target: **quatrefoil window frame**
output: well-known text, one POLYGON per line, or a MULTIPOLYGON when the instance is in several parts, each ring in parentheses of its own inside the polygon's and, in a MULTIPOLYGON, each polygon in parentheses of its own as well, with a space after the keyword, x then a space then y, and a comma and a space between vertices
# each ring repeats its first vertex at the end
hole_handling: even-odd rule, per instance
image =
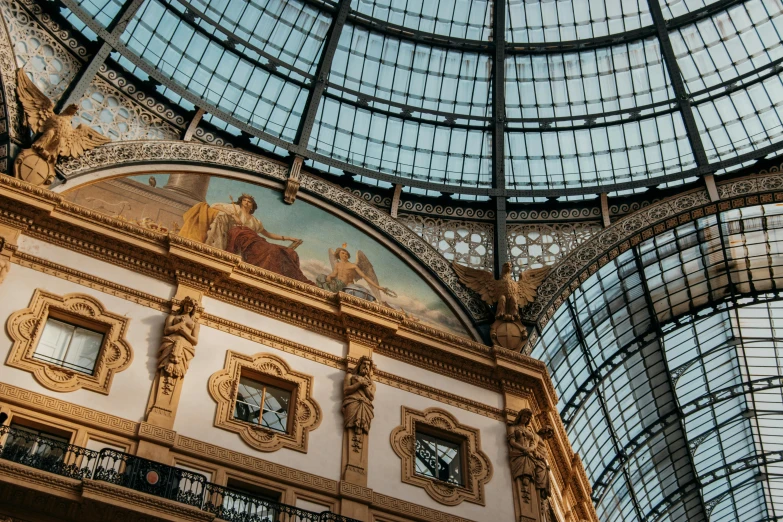
POLYGON ((224 368, 210 376, 208 383, 208 392, 217 405, 213 426, 239 434, 243 441, 255 449, 265 452, 273 452, 285 447, 300 452, 307 453, 309 433, 320 425, 323 417, 322 410, 312 395, 313 377, 309 375, 292 370, 286 362, 271 354, 260 353, 250 356, 228 350, 224 368), (291 406, 289 410, 287 432, 282 432, 234 418, 234 412, 239 383, 241 377, 249 378, 260 383, 292 390, 291 406))
POLYGON ((484 506, 486 502, 485 497, 485 484, 492 480, 493 470, 490 459, 481 449, 480 433, 478 429, 461 424, 455 417, 442 409, 430 408, 420 411, 402 406, 402 424, 393 430, 390 436, 390 442, 393 450, 401 460, 401 482, 423 488, 431 498, 442 504, 452 506, 460 504, 464 501, 484 506), (421 432, 433 434, 445 439, 462 441, 461 449, 464 466, 464 485, 456 485, 415 473, 415 442, 417 426, 421 432))
POLYGON ((70 392, 83 389, 108 395, 115 374, 128 368, 133 359, 133 350, 125 338, 130 319, 107 311, 101 302, 89 295, 76 293, 61 296, 36 288, 28 308, 12 313, 6 323, 7 333, 14 341, 6 361, 6 365, 31 372, 37 381, 46 388, 58 392, 70 392), (72 370, 34 357, 44 327, 49 317, 101 332, 104 337, 92 375, 72 370))

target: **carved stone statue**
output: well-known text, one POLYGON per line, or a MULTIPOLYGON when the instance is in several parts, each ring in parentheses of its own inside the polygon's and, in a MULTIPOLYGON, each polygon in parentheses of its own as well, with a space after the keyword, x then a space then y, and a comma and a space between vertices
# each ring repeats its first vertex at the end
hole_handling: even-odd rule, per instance
POLYGON ((195 356, 195 347, 198 341, 200 325, 195 319, 196 303, 189 297, 185 297, 180 304, 179 310, 169 315, 164 326, 164 334, 158 354, 158 368, 166 381, 162 390, 164 394, 171 393, 173 385, 170 381, 184 376, 189 366, 190 360, 195 356))
POLYGON ((348 372, 344 380, 342 410, 344 418, 344 427, 351 431, 351 445, 354 451, 361 452, 363 435, 369 433, 371 422, 374 417, 374 408, 372 403, 375 394, 376 386, 373 380, 373 365, 370 357, 362 356, 359 360, 352 372, 348 372))
POLYGON ((178 403, 183 379, 188 369, 190 362, 195 355, 195 346, 197 345, 200 326, 196 317, 197 309, 197 303, 190 297, 185 297, 180 303, 178 309, 172 311, 165 322, 162 341, 158 352, 156 381, 148 410, 148 422, 152 422, 151 417, 155 418, 158 425, 173 424, 173 413, 178 403))
POLYGON ((452 266, 463 284, 478 293, 485 302, 490 305, 497 303, 496 320, 491 327, 490 336, 495 344, 510 350, 519 350, 527 337, 526 328, 521 324, 519 309, 532 302, 535 298, 537 289, 549 272, 550 267, 531 269, 521 272, 518 281, 512 280, 511 263, 507 262, 503 264, 500 280, 495 280, 492 273, 463 266, 453 262, 452 266))
POLYGON ((525 408, 519 412, 514 422, 510 425, 507 438, 509 447, 510 464, 513 478, 518 485, 521 498, 523 502, 530 503, 530 497, 529 484, 534 484, 540 495, 542 501, 550 495, 550 487, 548 459, 545 440, 553 435, 552 429, 547 427, 535 432, 530 425, 532 414, 530 409, 525 408))
POLYGON ((79 157, 86 151, 111 141, 90 127, 81 123, 75 130, 71 124, 71 120, 78 110, 78 106, 72 104, 65 108, 59 115, 54 113, 54 103, 42 93, 28 77, 23 69, 17 69, 17 95, 22 104, 28 125, 34 133, 41 133, 29 149, 22 150, 15 162, 15 176, 36 185, 50 185, 54 179, 54 166, 59 156, 79 157))

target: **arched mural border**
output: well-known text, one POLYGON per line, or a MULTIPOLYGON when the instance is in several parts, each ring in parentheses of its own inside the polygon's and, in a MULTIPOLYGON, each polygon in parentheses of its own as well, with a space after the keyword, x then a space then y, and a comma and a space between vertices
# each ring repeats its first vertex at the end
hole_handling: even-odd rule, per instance
MULTIPOLYGON (((160 172, 205 174, 235 179, 282 191, 288 172, 287 165, 241 150, 198 143, 167 141, 129 141, 111 143, 93 150, 76 159, 70 158, 57 164, 58 169, 68 181, 52 187, 53 192, 58 193, 111 178, 160 172), (157 161, 152 158, 166 158, 157 161)), ((460 285, 450 263, 421 238, 387 214, 355 195, 327 182, 304 173, 298 198, 322 209, 355 226, 389 249, 429 283, 438 296, 444 300, 460 320, 473 339, 482 339, 473 325, 486 316, 487 309, 477 296, 460 285)))
POLYGON ((738 208, 771 203, 783 203, 783 165, 759 172, 759 173, 717 183, 719 201, 711 201, 706 188, 697 188, 655 203, 619 220, 592 237, 589 241, 579 246, 553 268, 538 290, 536 299, 525 311, 523 319, 535 324, 538 330, 531 335, 522 352, 529 355, 538 339, 538 331, 542 330, 564 302, 585 280, 622 253, 645 240, 678 226, 712 214, 738 208))

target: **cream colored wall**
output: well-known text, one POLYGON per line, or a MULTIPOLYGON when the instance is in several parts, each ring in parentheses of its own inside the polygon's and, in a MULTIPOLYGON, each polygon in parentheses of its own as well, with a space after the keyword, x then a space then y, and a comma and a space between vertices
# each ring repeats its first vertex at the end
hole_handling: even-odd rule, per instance
POLYGON ((504 408, 503 399, 501 395, 495 392, 454 379, 410 364, 375 353, 373 357, 374 364, 381 370, 431 387, 497 408, 504 408))
POLYGON ((206 312, 262 331, 340 357, 346 356, 346 343, 272 318, 263 316, 254 312, 205 296, 202 300, 202 305, 206 312))
POLYGON ((18 240, 18 250, 55 263, 120 284, 133 289, 137 289, 160 298, 169 299, 174 296, 174 287, 167 283, 112 264, 107 263, 79 253, 27 236, 21 235, 18 240))
MULTIPOLYGON (((236 451, 336 480, 340 477, 342 438, 342 416, 340 411, 344 373, 340 370, 208 327, 202 326, 196 353, 184 381, 174 429, 180 434, 236 451), (322 411, 323 419, 319 427, 310 433, 308 454, 285 448, 269 453, 259 451, 244 443, 239 435, 213 426, 216 408, 216 404, 207 391, 207 383, 210 376, 224 367, 227 350, 250 355, 258 353, 268 353, 283 359, 291 369, 314 377, 313 394, 322 411)), ((232 320, 258 327, 257 323, 266 319, 254 314, 247 317, 231 316, 232 320)), ((211 299, 206 310, 213 312, 211 299)))
MULTIPOLYGON (((511 480, 508 462, 505 425, 501 422, 382 384, 378 384, 374 402, 375 414, 370 433, 368 486, 377 492, 473 520, 488 521, 505 521, 514 519, 514 512, 511 480), (480 430, 481 448, 488 456, 493 466, 493 476, 485 486, 486 506, 464 502, 456 506, 445 506, 432 499, 423 489, 401 482, 401 460, 394 452, 390 443, 390 432, 402 423, 401 406, 421 410, 433 407, 447 411, 455 417, 460 423, 480 430)), ((440 387, 439 377, 427 383, 431 386, 440 387)))
MULTIPOLYGON (((0 286, 0 320, 4 326, 10 314, 28 306, 35 289, 39 288, 58 295, 73 293, 87 294, 101 302, 108 311, 131 318, 126 337, 133 350, 133 361, 127 369, 115 374, 109 396, 84 389, 66 393, 52 391, 40 385, 29 372, 4 365, 13 342, 4 327, 0 338, 0 359, 3 365, 0 374, 0 381, 100 411, 108 412, 114 415, 136 421, 143 419, 156 364, 156 354, 161 338, 166 314, 81 285, 14 264, 5 280, 0 286)), ((86 272, 100 267, 79 267, 86 272)))

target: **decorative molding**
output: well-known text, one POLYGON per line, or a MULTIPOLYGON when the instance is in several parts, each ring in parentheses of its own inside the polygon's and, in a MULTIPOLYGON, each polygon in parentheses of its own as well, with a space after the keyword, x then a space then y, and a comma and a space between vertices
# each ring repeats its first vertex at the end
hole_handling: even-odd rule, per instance
POLYGON ((493 470, 490 459, 481 449, 480 430, 460 424, 457 419, 447 412, 436 408, 429 408, 421 412, 402 406, 402 424, 393 430, 390 436, 390 441, 392 448, 402 461, 401 479, 404 483, 423 488, 431 498, 445 505, 457 505, 465 501, 485 506, 484 486, 492 478, 493 470), (462 447, 463 453, 463 469, 465 484, 460 486, 436 480, 415 473, 415 449, 417 425, 425 425, 463 440, 462 447))
POLYGON ((77 158, 65 158, 57 164, 58 169, 68 178, 110 167, 115 167, 119 162, 125 165, 158 162, 174 163, 178 162, 211 165, 264 175, 284 182, 288 176, 288 168, 282 164, 242 150, 203 144, 196 142, 168 141, 132 141, 130 142, 114 142, 88 152, 77 158))
POLYGON ((176 437, 176 431, 142 421, 138 426, 138 430, 137 434, 140 439, 145 440, 163 445, 167 447, 171 447, 174 445, 176 437))
MULTIPOLYGON (((647 239, 683 224, 716 213, 751 205, 778 203, 783 202, 783 175, 780 171, 780 166, 758 174, 720 183, 718 189, 721 201, 711 202, 706 188, 697 188, 647 206, 634 213, 619 219, 575 249, 551 270, 548 276, 538 289, 536 299, 525 311, 523 318, 536 324, 540 329, 545 326, 563 302, 592 274, 627 250, 647 239)), ((528 355, 532 350, 532 343, 528 342, 523 351, 528 355)))
POLYGON ((211 521, 215 519, 215 515, 201 510, 200 508, 115 485, 107 482, 84 479, 82 483, 82 496, 84 500, 90 500, 131 509, 137 509, 144 513, 161 512, 167 515, 163 520, 202 521, 211 521))
POLYGON ((471 520, 460 517, 453 514, 440 511, 404 500, 392 497, 373 491, 373 507, 380 509, 406 517, 435 522, 472 522, 471 520))
POLYGON ((41 394, 5 383, 0 382, 0 401, 9 403, 41 412, 58 416, 63 418, 127 437, 134 437, 137 433, 140 425, 136 422, 78 405, 53 397, 41 394))
POLYGON ((84 294, 68 294, 61 297, 36 288, 28 308, 15 312, 9 316, 6 324, 7 332, 14 342, 10 350, 6 364, 10 366, 31 372, 42 386, 55 391, 66 392, 85 389, 105 394, 109 393, 114 374, 125 370, 132 362, 133 352, 125 337, 130 319, 107 311, 101 303, 92 297, 84 294), (92 374, 88 374, 68 369, 52 363, 48 363, 34 357, 35 352, 46 320, 51 315, 61 319, 85 324, 104 331, 104 338, 92 374))
POLYGON ((277 479, 284 483, 297 485, 310 490, 334 496, 338 494, 339 488, 338 481, 326 478, 293 468, 268 461, 242 453, 187 437, 182 435, 178 435, 173 450, 245 471, 253 472, 265 477, 277 479))
POLYGON ((533 209, 510 210, 507 215, 507 219, 509 223, 516 222, 543 222, 549 224, 553 221, 567 221, 572 222, 578 220, 590 220, 595 221, 601 219, 601 210, 596 206, 591 208, 591 207, 537 210, 533 209))
POLYGON ((134 303, 166 313, 170 312, 170 301, 96 276, 47 260, 17 250, 14 255, 13 262, 25 267, 105 293, 134 303))
POLYGON ((320 425, 323 416, 321 408, 312 396, 313 377, 290 369, 287 363, 274 355, 259 353, 252 356, 227 351, 225 368, 211 375, 208 382, 208 392, 217 405, 214 423, 216 427, 237 433, 250 446, 260 451, 271 452, 284 447, 307 453, 309 433, 320 425), (291 403, 289 407, 287 432, 283 433, 257 425, 237 420, 233 416, 239 383, 241 376, 250 377, 272 385, 282 382, 293 388, 291 403))
POLYGON ((417 201, 404 200, 400 202, 399 211, 401 213, 423 214, 429 216, 441 216, 447 218, 469 219, 478 220, 490 221, 494 220, 495 214, 494 210, 479 208, 475 208, 471 206, 451 206, 434 203, 417 201))

